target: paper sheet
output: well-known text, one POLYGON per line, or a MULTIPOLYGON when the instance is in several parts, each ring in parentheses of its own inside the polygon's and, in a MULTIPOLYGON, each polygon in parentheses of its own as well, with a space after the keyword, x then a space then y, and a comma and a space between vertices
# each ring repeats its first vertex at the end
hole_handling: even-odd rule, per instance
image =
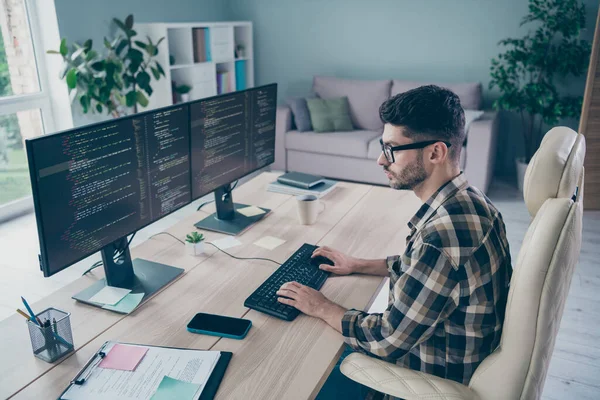
POLYGON ((266 236, 253 243, 256 245, 265 248, 269 250, 272 250, 284 243, 285 243, 285 240, 270 236, 266 236))
POLYGON ((144 293, 129 293, 115 305, 105 305, 101 308, 107 309, 113 311, 122 312, 127 314, 131 312, 137 307, 144 297, 144 293))
POLYGON ((250 217, 258 215, 265 214, 265 211, 255 206, 250 206, 242 208, 235 210, 242 214, 248 217, 250 217))
POLYGON ((152 397, 151 400, 170 400, 174 399, 183 400, 193 400, 197 391, 198 391, 200 385, 182 381, 171 378, 168 376, 164 376, 156 392, 152 397))
MULTIPOLYGON (((147 353, 134 371, 125 371, 100 368, 92 366, 92 372, 83 385, 71 385, 62 398, 72 400, 102 400, 106 399, 117 400, 138 400, 151 399, 165 376, 182 381, 199 385, 195 398, 199 396, 220 356, 220 351, 207 351, 185 350, 140 346, 148 349, 147 353)), ((117 344, 110 342, 103 351, 108 352, 117 344)), ((87 374, 88 370, 83 373, 87 374)))
POLYGON ((242 245, 242 242, 241 242, 234 237, 230 236, 228 237, 216 240, 213 240, 212 243, 219 248, 223 250, 240 245, 242 245))
POLYGON ((121 299, 131 292, 132 290, 115 287, 110 286, 106 286, 89 299, 89 301, 102 304, 114 305, 118 303, 121 299))
POLYGON ((106 356, 99 365, 100 368, 104 368, 111 369, 131 371, 135 369, 147 352, 148 348, 140 346, 133 346, 118 344, 116 344, 106 356))

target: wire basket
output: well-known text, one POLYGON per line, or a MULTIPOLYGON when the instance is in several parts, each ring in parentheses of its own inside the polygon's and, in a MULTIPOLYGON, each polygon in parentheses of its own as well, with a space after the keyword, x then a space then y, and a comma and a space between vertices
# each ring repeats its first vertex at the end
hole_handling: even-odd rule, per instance
POLYGON ((43 324, 41 326, 31 320, 27 321, 34 355, 43 360, 51 363, 66 355, 74 350, 73 339, 70 321, 70 314, 54 308, 49 308, 36 315, 37 319, 43 324))

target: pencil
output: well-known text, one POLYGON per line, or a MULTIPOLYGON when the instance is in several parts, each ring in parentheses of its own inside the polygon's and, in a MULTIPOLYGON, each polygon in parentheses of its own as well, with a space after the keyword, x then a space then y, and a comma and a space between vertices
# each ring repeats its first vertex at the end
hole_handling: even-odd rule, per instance
POLYGON ((17 312, 28 320, 30 320, 30 315, 29 317, 26 313, 19 309, 16 309, 17 312))

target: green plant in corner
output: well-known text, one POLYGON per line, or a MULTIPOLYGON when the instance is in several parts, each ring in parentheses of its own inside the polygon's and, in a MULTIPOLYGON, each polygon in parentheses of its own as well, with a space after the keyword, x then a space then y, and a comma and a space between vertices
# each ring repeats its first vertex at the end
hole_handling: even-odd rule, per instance
POLYGON ((204 235, 194 231, 189 234, 186 235, 186 242, 192 243, 193 244, 198 243, 204 240, 204 235))
POLYGON ((128 15, 124 22, 114 17, 113 20, 120 32, 114 40, 110 41, 104 37, 105 55, 101 55, 92 48, 92 39, 86 40, 83 45, 75 43, 69 48, 66 39, 62 39, 59 50, 50 50, 46 53, 61 55, 64 62, 60 78, 66 80, 72 102, 78 101, 84 113, 93 112, 101 113, 105 111, 114 117, 118 117, 127 113, 125 107, 132 109, 135 114, 139 104, 143 107, 148 106, 148 98, 153 92, 150 73, 157 80, 166 75, 162 66, 155 58, 158 53, 158 47, 165 37, 158 39, 155 44, 149 36, 146 41, 135 40, 137 33, 133 28, 134 20, 133 15, 128 15))
POLYGON ((587 71, 591 46, 588 41, 580 39, 580 33, 585 26, 585 6, 577 0, 529 0, 529 13, 522 19, 520 26, 533 22, 536 29, 519 39, 504 39, 498 43, 506 47, 506 51, 491 61, 491 78, 489 89, 498 88, 501 93, 499 98, 494 102, 494 108, 516 112, 520 114, 523 130, 525 146, 525 163, 528 163, 539 146, 543 124, 554 125, 562 118, 579 118, 584 97, 560 94, 557 84, 570 77, 579 77, 587 71))
POLYGON ((184 84, 175 87, 175 91, 179 94, 186 94, 190 92, 192 88, 189 86, 184 84))

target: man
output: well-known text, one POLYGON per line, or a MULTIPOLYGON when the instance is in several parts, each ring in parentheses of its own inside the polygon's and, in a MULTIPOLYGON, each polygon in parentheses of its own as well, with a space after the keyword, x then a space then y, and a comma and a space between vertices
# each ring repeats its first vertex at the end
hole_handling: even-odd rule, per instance
MULTIPOLYGON (((509 248, 501 215, 482 192, 469 185, 459 166, 461 148, 465 139, 464 114, 458 95, 431 84, 400 94, 383 103, 380 108, 380 116, 385 125, 381 141, 383 149, 377 163, 383 167, 392 188, 400 190, 412 190, 424 203, 408 224, 410 230, 404 254, 377 260, 357 259, 328 247, 320 247, 313 256, 325 256, 334 262, 334 266, 320 265, 322 269, 341 275, 360 273, 391 277, 388 307, 383 314, 369 314, 356 310, 347 310, 324 297, 320 292, 294 282, 285 283, 278 292, 280 302, 293 306, 308 315, 321 318, 344 336, 344 340, 351 348, 406 367, 467 384, 476 368, 499 344, 512 268, 509 248)), ((352 382, 335 369, 321 392, 343 390, 339 381, 344 379, 349 386, 352 382)), ((396 206, 390 203, 390 213, 396 206)))

